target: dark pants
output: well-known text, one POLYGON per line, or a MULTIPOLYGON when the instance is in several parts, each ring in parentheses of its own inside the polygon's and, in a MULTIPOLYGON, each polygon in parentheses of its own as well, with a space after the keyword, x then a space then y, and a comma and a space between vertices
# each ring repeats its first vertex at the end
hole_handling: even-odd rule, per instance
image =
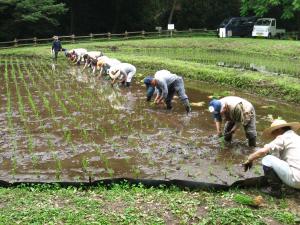
POLYGON ((168 109, 172 109, 172 105, 171 103, 175 93, 177 93, 178 96, 182 102, 186 107, 189 106, 189 102, 188 97, 185 92, 185 90, 183 80, 180 76, 179 78, 174 81, 168 88, 168 94, 166 99, 165 100, 168 109))
MULTIPOLYGON (((256 138, 257 134, 256 129, 256 124, 255 111, 253 115, 253 116, 247 125, 244 126, 244 130, 247 138, 249 140, 255 138, 256 138)), ((236 123, 232 121, 228 121, 225 123, 224 130, 224 137, 226 141, 231 141, 232 137, 232 134, 228 134, 234 126, 235 124, 236 123)))
POLYGON ((54 51, 53 60, 54 63, 57 63, 58 51, 54 51))

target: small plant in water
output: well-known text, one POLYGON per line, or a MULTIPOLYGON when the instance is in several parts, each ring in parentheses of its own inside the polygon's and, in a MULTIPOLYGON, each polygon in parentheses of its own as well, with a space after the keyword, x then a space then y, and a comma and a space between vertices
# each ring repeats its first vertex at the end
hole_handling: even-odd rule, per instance
POLYGON ((82 169, 84 173, 86 173, 89 166, 89 160, 85 157, 83 157, 81 162, 82 166, 82 169))
POLYGON ((112 168, 108 168, 107 171, 110 177, 112 178, 113 177, 115 172, 112 168))

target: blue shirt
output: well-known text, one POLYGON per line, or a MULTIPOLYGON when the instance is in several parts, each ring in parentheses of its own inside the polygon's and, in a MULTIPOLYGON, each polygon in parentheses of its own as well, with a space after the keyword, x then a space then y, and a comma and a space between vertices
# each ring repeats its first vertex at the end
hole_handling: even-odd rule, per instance
POLYGON ((60 51, 62 49, 61 42, 59 40, 55 40, 54 42, 53 40, 52 49, 53 50, 56 52, 60 51))

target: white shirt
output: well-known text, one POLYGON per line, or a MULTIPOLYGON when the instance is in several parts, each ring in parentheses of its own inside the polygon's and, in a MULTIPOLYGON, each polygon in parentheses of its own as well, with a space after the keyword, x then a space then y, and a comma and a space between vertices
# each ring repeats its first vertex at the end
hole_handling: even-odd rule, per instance
POLYGON ((109 67, 113 67, 121 63, 120 61, 114 58, 109 58, 107 57, 102 59, 102 56, 101 58, 100 56, 101 60, 103 60, 104 64, 105 64, 109 67))
POLYGON ((288 130, 290 131, 287 131, 283 134, 276 137, 276 139, 269 143, 264 146, 267 147, 273 151, 278 150, 280 155, 280 159, 281 159, 287 162, 290 167, 294 177, 297 182, 300 182, 300 136, 296 134, 293 130, 288 130))
POLYGON ((96 59, 102 55, 103 54, 99 51, 92 51, 85 53, 89 55, 87 56, 91 56, 89 57, 96 59))
POLYGON ((127 63, 121 63, 116 65, 112 67, 111 67, 110 71, 113 72, 119 71, 118 79, 123 79, 125 76, 127 82, 130 82, 132 77, 135 73, 136 71, 136 67, 131 64, 127 63), (130 80, 128 80, 128 75, 130 78, 130 80))
POLYGON ((82 56, 87 53, 87 50, 83 48, 79 48, 77 49, 73 49, 74 53, 78 56, 82 56))

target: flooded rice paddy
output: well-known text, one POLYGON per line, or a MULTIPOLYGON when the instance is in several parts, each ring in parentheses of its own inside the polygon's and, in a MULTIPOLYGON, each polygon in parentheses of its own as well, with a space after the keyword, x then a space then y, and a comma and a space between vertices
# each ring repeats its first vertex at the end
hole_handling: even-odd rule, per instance
MULTIPOLYGON (((84 181, 115 177, 174 179, 182 179, 229 184, 235 180, 263 174, 258 162, 250 172, 243 173, 240 163, 255 149, 249 148, 242 129, 236 133, 232 144, 226 146, 215 134, 215 127, 211 116, 207 109, 208 95, 228 91, 234 95, 240 95, 250 100, 257 109, 258 146, 262 146, 268 141, 260 137, 262 130, 269 125, 271 117, 280 116, 289 121, 300 121, 299 107, 261 99, 260 97, 242 94, 233 90, 195 81, 185 81, 186 90, 191 102, 205 102, 204 106, 193 107, 191 115, 186 115, 184 108, 178 99, 173 100, 174 111, 166 111, 164 107, 147 103, 145 97, 145 88, 141 82, 142 77, 135 77, 132 88, 111 87, 108 80, 95 78, 87 71, 81 72, 82 68, 68 64, 64 58, 53 72, 49 61, 36 58, 18 57, 2 57, 0 67, 0 179, 8 181, 84 181)), ((148 75, 149 71, 138 67, 138 75, 148 75)))

